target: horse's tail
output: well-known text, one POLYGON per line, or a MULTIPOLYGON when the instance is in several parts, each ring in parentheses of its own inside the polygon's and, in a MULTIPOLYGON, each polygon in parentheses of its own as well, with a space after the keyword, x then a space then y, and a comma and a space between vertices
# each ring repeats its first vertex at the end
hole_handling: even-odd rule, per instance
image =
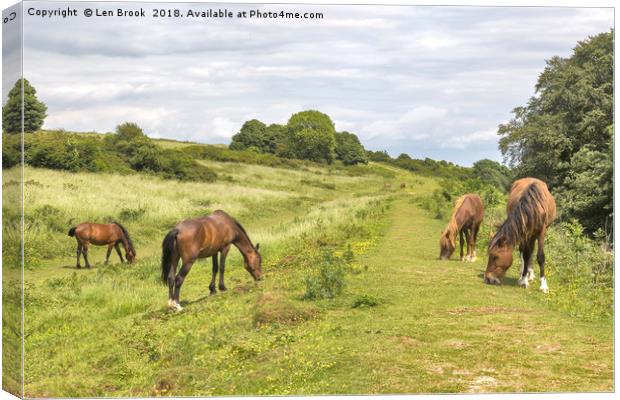
POLYGON ((68 236, 73 237, 75 236, 76 227, 72 227, 68 232, 68 236))
POLYGON ((167 234, 162 243, 162 274, 161 276, 163 284, 166 284, 171 267, 172 257, 177 236, 179 232, 177 228, 173 229, 167 234))

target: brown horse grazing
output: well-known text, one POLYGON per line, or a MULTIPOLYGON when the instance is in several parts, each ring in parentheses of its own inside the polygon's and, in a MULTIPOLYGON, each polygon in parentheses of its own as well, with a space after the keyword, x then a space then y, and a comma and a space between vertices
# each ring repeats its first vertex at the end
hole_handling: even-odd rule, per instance
POLYGON ((476 252, 475 247, 480 226, 483 220, 484 214, 484 207, 481 199, 478 195, 472 194, 466 194, 458 199, 455 203, 449 223, 441 235, 440 242, 440 259, 445 260, 449 259, 453 253, 456 247, 456 235, 459 234, 460 242, 460 257, 461 261, 476 261, 476 252), (467 244, 467 254, 465 259, 463 255, 463 248, 464 242, 463 235, 465 235, 467 244))
POLYGON ((512 263, 513 248, 518 244, 522 262, 519 284, 527 288, 530 281, 534 279, 534 275, 532 267, 532 257, 536 240, 538 240, 538 247, 537 260, 540 267, 540 289, 547 294, 548 288, 544 271, 545 256, 544 251, 544 239, 547 228, 553 221, 556 215, 556 206, 555 201, 544 182, 534 178, 525 178, 515 181, 512 185, 507 207, 508 217, 498 230, 489 245, 489 257, 484 279, 487 284, 498 284, 512 263))
POLYGON ((180 290, 184 280, 196 260, 200 258, 212 257, 213 264, 212 271, 212 278, 209 288, 211 294, 215 294, 215 278, 218 271, 218 253, 220 253, 219 280, 219 288, 221 292, 226 290, 224 283, 225 260, 232 244, 238 248, 243 256, 245 268, 255 280, 260 280, 262 276, 261 264, 262 260, 258 251, 259 245, 253 246, 245 230, 240 223, 220 209, 207 216, 194 219, 190 219, 180 222, 167 234, 162 244, 162 273, 161 277, 164 284, 168 283, 169 291, 168 307, 178 311, 182 310, 179 300, 180 290), (179 259, 182 259, 182 266, 178 274, 176 274, 179 259))
POLYGON ((126 229, 120 224, 116 222, 109 224, 101 224, 97 223, 83 222, 69 230, 68 235, 77 239, 77 260, 76 267, 81 269, 80 262, 80 255, 83 254, 87 268, 91 268, 88 258, 89 244, 100 245, 107 245, 108 247, 105 262, 107 265, 113 247, 114 247, 122 263, 124 261, 119 247, 119 243, 123 245, 128 263, 132 263, 137 255, 136 254, 132 241, 126 229))

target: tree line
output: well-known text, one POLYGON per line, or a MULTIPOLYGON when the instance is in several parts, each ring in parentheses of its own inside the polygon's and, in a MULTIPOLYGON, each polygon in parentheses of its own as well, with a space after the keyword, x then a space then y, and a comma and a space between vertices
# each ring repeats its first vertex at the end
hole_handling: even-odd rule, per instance
POLYGON ((335 126, 331 119, 328 115, 316 110, 306 110, 292 115, 286 125, 274 124, 268 125, 256 119, 249 120, 244 123, 238 133, 233 136, 229 148, 233 150, 251 150, 262 153, 273 154, 280 157, 319 162, 330 164, 339 159, 344 165, 351 165, 368 162, 367 152, 356 135, 345 131, 339 132, 335 130, 335 126))

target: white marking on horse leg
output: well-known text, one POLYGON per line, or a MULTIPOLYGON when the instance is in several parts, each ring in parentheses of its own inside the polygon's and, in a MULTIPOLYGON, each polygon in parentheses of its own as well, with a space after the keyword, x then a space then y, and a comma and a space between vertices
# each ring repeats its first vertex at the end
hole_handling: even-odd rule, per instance
POLYGON ((519 286, 521 286, 527 289, 529 285, 529 282, 527 278, 521 277, 520 277, 518 281, 519 286))
POLYGON ((540 290, 544 293, 548 293, 549 290, 547 284, 546 277, 542 277, 540 280, 540 290))
POLYGON ((168 307, 172 309, 176 308, 175 307, 175 303, 173 299, 168 299, 168 307))
POLYGON ((533 282, 535 278, 535 273, 533 269, 534 268, 529 268, 527 273, 527 277, 528 281, 533 282))

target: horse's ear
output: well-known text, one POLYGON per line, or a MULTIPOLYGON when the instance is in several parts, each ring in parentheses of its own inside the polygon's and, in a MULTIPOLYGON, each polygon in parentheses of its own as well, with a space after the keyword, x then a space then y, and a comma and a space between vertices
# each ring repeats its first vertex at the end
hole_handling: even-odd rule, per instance
POLYGON ((259 249, 260 243, 257 243, 255 247, 257 251, 259 249))

